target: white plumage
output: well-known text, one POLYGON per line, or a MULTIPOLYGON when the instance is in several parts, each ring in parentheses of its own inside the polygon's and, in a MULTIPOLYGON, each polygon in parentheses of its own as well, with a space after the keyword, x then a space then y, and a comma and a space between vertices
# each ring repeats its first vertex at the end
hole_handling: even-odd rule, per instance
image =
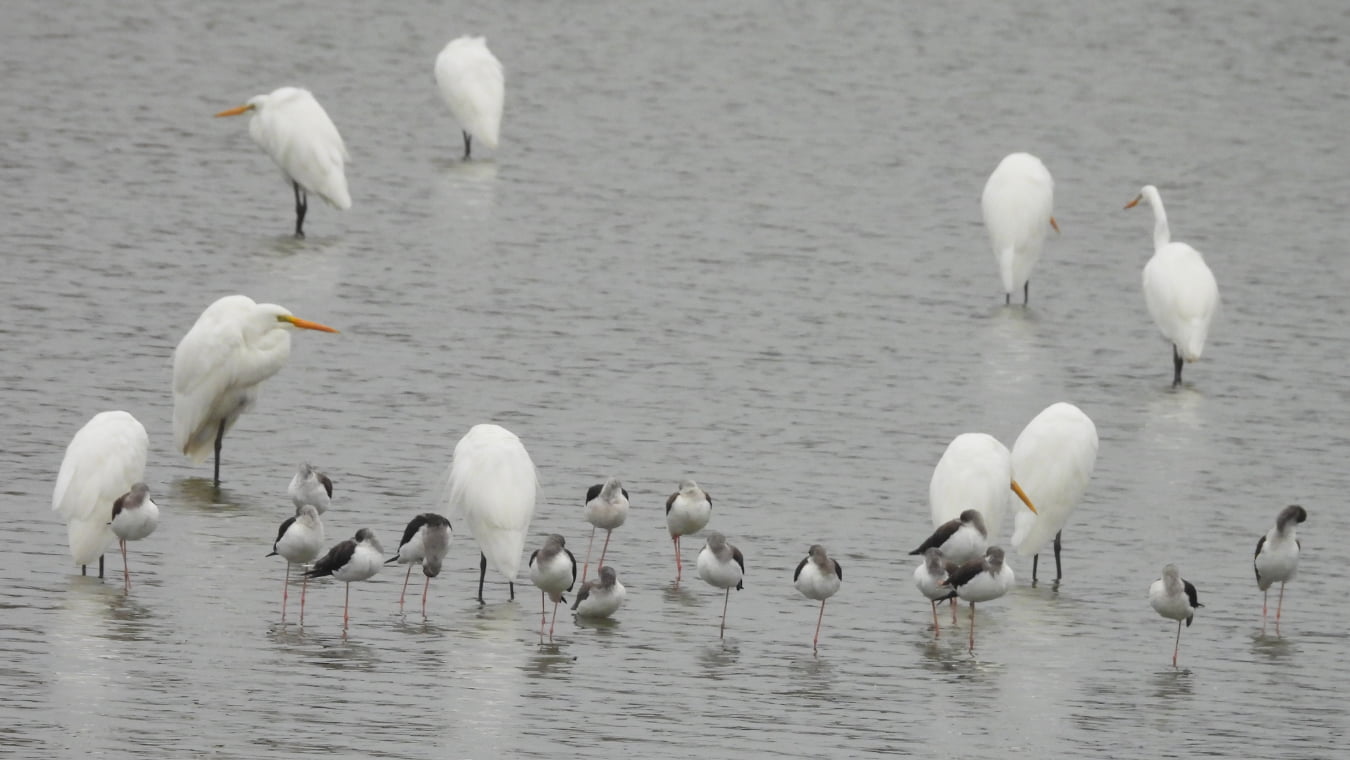
POLYGON ((992 248, 999 267, 1006 302, 1010 302, 1012 293, 1023 288, 1025 301, 1029 293, 1028 280, 1042 250, 1048 227, 1057 225, 1053 217, 1053 198, 1054 184, 1051 174, 1039 158, 1027 153, 1013 153, 1003 158, 986 183, 982 196, 982 212, 992 248))
MULTIPOLYGON (((489 565, 512 584, 518 575, 526 535, 535 510, 539 487, 535 466, 519 438, 504 428, 494 424, 477 424, 456 444, 448 479, 448 515, 454 523, 462 518, 480 547, 484 567, 489 565)), ((479 601, 482 601, 482 575, 480 571, 479 601)))
POLYGON ((622 605, 626 598, 626 590, 622 583, 618 581, 615 569, 608 565, 600 568, 599 579, 585 582, 577 595, 572 608, 580 618, 606 618, 612 616, 622 605))
POLYGON ((148 436, 144 427, 134 416, 124 411, 107 411, 95 415, 72 437, 61 464, 53 494, 52 507, 67 523, 70 552, 76 565, 84 566, 100 558, 115 539, 110 524, 114 502, 143 479, 148 448, 148 436))
POLYGON ((308 462, 301 462, 288 486, 288 492, 298 513, 304 505, 312 505, 320 516, 330 508, 333 486, 332 481, 323 473, 315 469, 308 462))
POLYGON ((1159 330, 1174 346, 1174 385, 1180 385, 1182 362, 1194 362, 1201 357, 1219 301, 1218 285, 1213 274, 1198 251, 1185 243, 1171 241, 1167 216, 1157 188, 1148 184, 1126 208, 1130 208, 1144 200, 1152 207, 1155 218, 1154 244, 1155 252, 1143 269, 1142 282, 1147 308, 1159 330))
POLYGON ((958 520, 965 509, 977 509, 983 517, 989 544, 1002 538, 1002 527, 1012 493, 1017 489, 1010 453, 1004 445, 990 435, 979 433, 964 433, 952 440, 935 468, 930 481, 930 512, 934 529, 953 519, 958 520))
POLYGON ((498 145, 504 102, 504 76, 502 64, 489 50, 484 37, 463 36, 449 42, 437 56, 434 71, 439 90, 452 115, 463 131, 465 146, 464 158, 468 158, 471 151, 471 140, 476 140, 495 150, 498 145))
MULTIPOLYGON (((1074 404, 1059 402, 1047 407, 1028 423, 1015 442, 1011 454, 1012 467, 1019 483, 1037 508, 1037 513, 1017 509, 1014 519, 1013 545, 1022 556, 1036 556, 1063 528, 1071 512, 1082 499, 1094 469, 1099 445, 1098 435, 1093 421, 1074 404)), ((1058 551, 1056 557, 1058 574, 1058 551)))

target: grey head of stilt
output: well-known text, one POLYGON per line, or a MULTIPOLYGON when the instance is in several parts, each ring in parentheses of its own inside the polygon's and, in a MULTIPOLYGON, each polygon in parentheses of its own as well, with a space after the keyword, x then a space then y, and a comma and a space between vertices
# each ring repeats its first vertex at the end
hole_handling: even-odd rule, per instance
POLYGON ((382 554, 384 550, 373 532, 369 529, 364 528, 357 531, 353 539, 358 543, 366 542, 382 554))
POLYGON ((597 585, 599 588, 612 589, 617 582, 617 573, 613 566, 606 565, 600 568, 599 575, 599 581, 597 585))

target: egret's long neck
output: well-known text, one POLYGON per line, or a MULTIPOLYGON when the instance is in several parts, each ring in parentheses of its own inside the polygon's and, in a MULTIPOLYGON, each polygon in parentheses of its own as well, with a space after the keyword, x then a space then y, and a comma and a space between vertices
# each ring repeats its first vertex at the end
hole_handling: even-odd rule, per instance
POLYGON ((1155 249, 1160 249, 1170 243, 1170 231, 1167 216, 1162 201, 1155 192, 1149 200, 1155 217, 1155 227, 1154 231, 1155 249))

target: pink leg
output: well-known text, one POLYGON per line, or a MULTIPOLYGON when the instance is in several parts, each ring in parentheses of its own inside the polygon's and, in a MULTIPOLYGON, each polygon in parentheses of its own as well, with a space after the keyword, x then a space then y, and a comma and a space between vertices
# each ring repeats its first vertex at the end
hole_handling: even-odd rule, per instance
POLYGON ((724 608, 722 616, 721 625, 719 629, 719 639, 724 638, 725 621, 726 619, 727 605, 729 601, 729 594, 730 588, 728 587, 726 591, 726 595, 724 598, 724 608))
POLYGON ((1178 621, 1178 628, 1175 647, 1174 648, 1174 654, 1172 662, 1174 668, 1177 667, 1177 662, 1179 650, 1179 640, 1181 633, 1181 628, 1182 626, 1181 621, 1178 621))
POLYGON ((677 570, 676 586, 680 582, 682 575, 682 565, 680 551, 680 543, 679 536, 672 536, 674 547, 677 570))
POLYGON ((1262 634, 1265 633, 1267 614, 1268 590, 1264 591, 1263 592, 1262 627, 1262 634))
POLYGON ((936 609, 936 600, 930 600, 933 616, 933 626, 935 637, 936 638, 940 636, 940 631, 939 618, 936 609))
POLYGON ((818 642, 821 625, 823 621, 823 614, 825 606, 825 600, 822 600, 815 636, 813 640, 813 653, 818 647, 818 642))
POLYGON ((129 592, 130 585, 129 578, 129 570, 127 562, 126 541, 120 539, 121 551, 124 561, 124 592, 129 592))
POLYGON ((346 590, 344 600, 344 610, 343 631, 346 632, 348 628, 349 618, 349 605, 350 583, 346 583, 346 590))
POLYGON ((969 651, 972 655, 973 653, 975 642, 975 603, 971 601, 970 608, 970 628, 969 651))
POLYGON ((602 549, 602 553, 599 560, 598 565, 599 568, 603 568, 608 545, 612 532, 613 531, 607 531, 606 538, 602 549))
POLYGON ((549 637, 551 641, 553 637, 556 620, 557 609, 559 603, 555 601, 552 617, 549 628, 549 637))
POLYGON ((958 598, 952 597, 950 604, 950 608, 952 619, 952 624, 954 627, 958 622, 957 614, 958 616, 958 598))
POLYGON ((426 618, 426 606, 427 596, 431 579, 429 576, 425 580, 422 598, 422 616, 426 618))
POLYGON ((405 575, 405 582, 403 585, 400 595, 399 605, 400 613, 403 609, 406 591, 410 578, 411 571, 414 565, 410 563, 406 574, 405 575))
MULTIPOLYGON (((303 626, 303 621, 306 597, 307 585, 307 576, 302 575, 302 594, 300 608, 300 614, 299 623, 303 626)), ((289 563, 288 565, 288 575, 289 573, 289 563)))
POLYGON ((545 599, 545 595, 543 591, 541 591, 541 622, 540 633, 541 643, 544 636, 544 626, 547 618, 546 614, 545 599))
POLYGON ((1279 626, 1282 609, 1282 601, 1285 585, 1282 581, 1280 593, 1277 603, 1277 612, 1275 622, 1275 628, 1277 636, 1279 636, 1279 626))
POLYGON ((286 567, 286 574, 283 583, 283 599, 282 622, 285 622, 286 609, 288 597, 288 593, 289 577, 291 565, 288 560, 286 567))
POLYGON ((586 557, 583 567, 581 582, 585 583, 588 574, 589 560, 593 546, 594 537, 596 528, 593 524, 592 532, 588 543, 588 547, 586 557))

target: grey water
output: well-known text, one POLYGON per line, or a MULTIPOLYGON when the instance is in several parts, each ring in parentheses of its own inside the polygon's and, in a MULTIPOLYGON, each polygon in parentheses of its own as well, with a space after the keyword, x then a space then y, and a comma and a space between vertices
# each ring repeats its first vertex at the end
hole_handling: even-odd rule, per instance
POLYGON ((12 0, 0 12, 0 230, 0 470, 4 547, 0 557, 0 753, 17 757, 830 757, 862 755, 1313 758, 1345 752, 1347 467, 1350 391, 1346 370, 1350 6, 1340 2, 717 3, 123 2, 83 6, 12 0), (369 526, 390 549, 413 514, 439 507, 452 447, 471 425, 489 420, 517 432, 538 465, 543 489, 528 547, 555 531, 584 553, 583 493, 610 473, 624 478, 634 509, 609 549, 630 598, 611 625, 580 624, 561 614, 553 642, 538 641, 538 596, 522 575, 512 603, 499 577, 476 603, 477 549, 461 525, 423 617, 397 611, 398 570, 352 588, 352 629, 341 637, 341 584, 312 583, 303 628, 279 613, 283 565, 264 556, 290 508, 285 485, 302 458, 334 477, 330 541, 369 526), (1009 444, 1037 411, 1066 399, 1093 416, 1102 441, 1094 479, 1064 533, 1064 582, 1030 584, 1030 561, 1015 556, 1016 589, 981 608, 975 655, 966 652, 966 621, 935 640, 906 553, 928 533, 927 481, 948 440, 965 431, 987 431, 1009 444), (171 350, 209 302, 233 292, 276 303, 343 332, 296 334, 291 359, 225 441, 222 488, 173 450, 171 350), (157 533, 131 546, 132 590, 124 595, 115 553, 106 580, 78 575, 49 499, 66 443, 90 416, 108 408, 136 414, 152 437, 147 479, 164 513, 157 533), (210 116, 287 83, 313 89, 351 150, 349 213, 311 203, 305 241, 292 240, 291 193, 239 120, 210 116), (1152 247, 1150 211, 1121 208, 1148 182, 1161 188, 1175 236, 1205 253, 1224 300, 1204 356, 1172 390, 1170 353, 1145 311, 1139 275, 1152 247), (1006 308, 980 219, 979 190, 1000 157, 1017 149, 1037 153, 1054 174, 1059 225, 1031 279, 1030 308, 1006 308), (483 33, 508 72, 502 146, 462 163, 460 135, 435 91, 431 63, 448 38, 483 33), (716 638, 722 595, 693 576, 698 537, 685 540, 686 579, 677 588, 662 503, 682 477, 694 477, 715 497, 713 524, 746 554, 746 589, 731 596, 725 642, 716 638), (1301 574, 1286 592, 1280 636, 1262 631, 1251 561, 1255 541, 1289 502, 1306 506, 1301 574), (1175 627, 1148 608, 1146 589, 1168 561, 1198 586, 1204 607, 1182 635, 1179 669, 1169 663, 1175 627), (818 608, 793 591, 791 569, 819 541, 844 565, 845 585, 827 606, 819 656, 809 646, 818 608))

